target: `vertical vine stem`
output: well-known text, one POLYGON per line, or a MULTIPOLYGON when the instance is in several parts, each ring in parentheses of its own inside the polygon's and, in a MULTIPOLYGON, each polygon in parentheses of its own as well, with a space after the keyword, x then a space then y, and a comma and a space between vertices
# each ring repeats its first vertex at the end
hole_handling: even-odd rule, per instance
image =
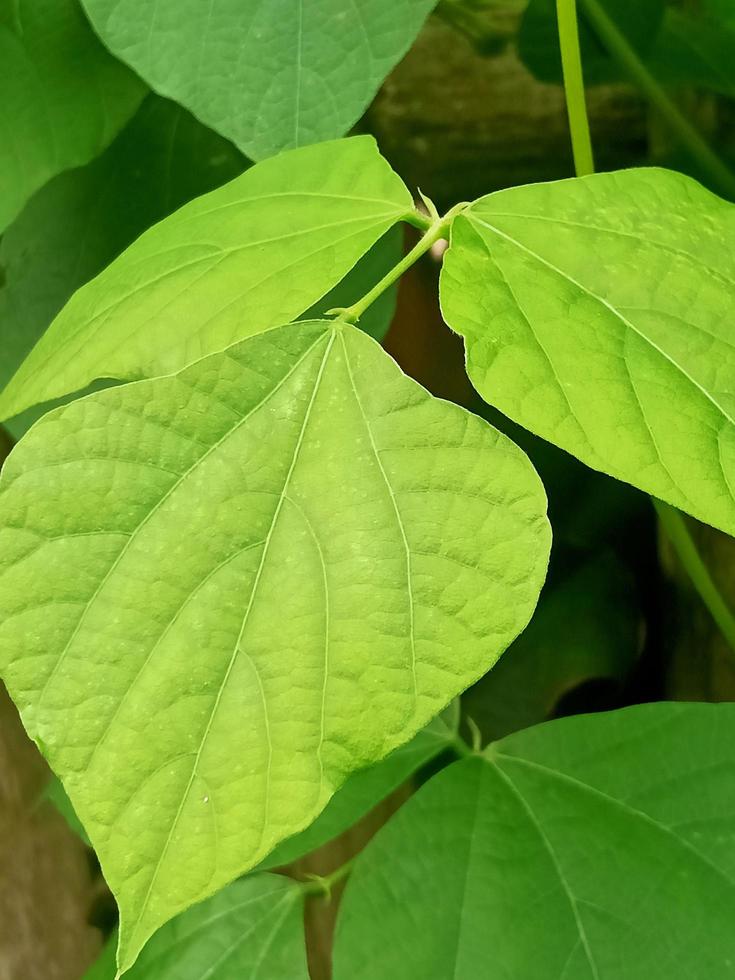
MULTIPOLYGON (((576 174, 582 176, 595 172, 585 97, 575 0, 557 0, 558 26, 565 88, 576 174)), ((735 617, 717 587, 699 553, 682 514, 670 505, 653 499, 661 527, 668 537, 693 585, 731 649, 735 652, 735 617)), ((702 164, 710 156, 721 179, 726 176, 732 184, 731 196, 735 197, 735 179, 678 111, 645 68, 596 0, 580 0, 603 40, 649 96, 661 111, 668 105, 667 118, 681 120, 689 135, 687 145, 692 152, 699 146, 698 158, 702 164), (646 87, 641 84, 645 75, 646 87), (702 146, 707 153, 701 155, 702 146)))
POLYGON ((594 162, 586 104, 577 18, 576 0, 557 0, 557 15, 564 84, 575 170, 577 177, 594 173, 594 162))
MULTIPOLYGON (((702 171, 723 194, 735 201, 735 175, 712 149, 696 128, 687 119, 652 75, 598 0, 580 0, 583 9, 603 45, 627 73, 631 80, 648 100, 653 108, 669 127, 680 143, 698 163, 702 171)), ((559 6, 575 6, 575 0, 558 0, 559 6)))
POLYGON ((653 501, 661 525, 677 554, 693 585, 731 649, 735 651, 735 616, 724 599, 699 553, 688 529, 683 515, 677 510, 669 505, 655 499, 653 501))

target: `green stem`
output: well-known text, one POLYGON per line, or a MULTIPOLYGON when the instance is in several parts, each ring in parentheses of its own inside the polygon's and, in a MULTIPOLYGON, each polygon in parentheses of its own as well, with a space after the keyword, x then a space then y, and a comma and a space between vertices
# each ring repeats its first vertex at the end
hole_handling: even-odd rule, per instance
POLYGON ((608 15, 598 0, 580 0, 582 7, 603 44, 624 69, 653 107, 719 190, 731 199, 735 199, 735 176, 711 148, 699 132, 690 123, 671 100, 664 89, 649 72, 645 65, 608 15))
POLYGON ((312 876, 310 881, 302 883, 302 888, 305 895, 310 896, 320 896, 329 899, 335 885, 350 874, 357 857, 353 857, 329 874, 321 876, 317 875, 312 876))
POLYGON ((682 514, 670 505, 654 499, 654 503, 661 525, 675 550, 693 585, 731 649, 735 652, 735 617, 712 578, 696 547, 682 514))
POLYGON ((576 0, 557 0, 557 17, 567 111, 569 122, 575 170, 578 177, 594 173, 594 161, 586 105, 577 19, 576 0))
POLYGON ((327 311, 327 315, 334 315, 340 320, 355 324, 370 305, 392 285, 423 255, 439 240, 448 236, 452 220, 459 212, 469 206, 465 202, 453 207, 447 214, 432 221, 419 241, 379 282, 360 299, 349 307, 337 308, 327 311))

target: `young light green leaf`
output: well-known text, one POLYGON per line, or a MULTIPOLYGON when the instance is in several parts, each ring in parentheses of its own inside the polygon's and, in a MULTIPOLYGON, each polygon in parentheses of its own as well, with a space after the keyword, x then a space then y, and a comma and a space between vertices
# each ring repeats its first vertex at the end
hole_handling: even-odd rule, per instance
POLYGON ((311 823, 350 773, 378 761, 413 735, 490 666, 529 620, 545 573, 550 539, 542 486, 526 457, 507 438, 464 410, 434 399, 407 377, 370 337, 349 325, 313 320, 263 332, 174 376, 109 389, 52 412, 33 427, 7 460, 0 481, 0 670, 32 736, 43 744, 93 842, 121 910, 120 967, 128 968, 149 936, 168 919, 259 863, 277 843, 311 823))
POLYGON ((261 864, 261 868, 275 868, 290 863, 322 846, 348 829, 405 782, 423 766, 449 749, 457 737, 457 725, 447 721, 445 712, 434 720, 408 743, 396 749, 379 763, 352 775, 335 794, 313 824, 299 834, 284 841, 275 848, 261 864))
POLYGON ((257 165, 223 187, 196 199, 145 233, 97 278, 77 292, 53 323, 0 396, 0 417, 10 417, 31 405, 77 391, 99 377, 129 380, 172 372, 235 341, 298 316, 337 283, 388 229, 414 209, 408 190, 378 152, 374 139, 364 136, 300 149, 257 165))
POLYGON ((117 936, 116 931, 108 940, 97 958, 84 974, 83 980, 116 980, 117 976, 116 956, 117 936))
POLYGON ((442 275, 442 305, 447 322, 465 337, 469 375, 480 394, 512 419, 599 470, 627 482, 729 533, 735 533, 735 346, 726 312, 735 300, 735 208, 679 173, 643 168, 502 191, 481 199, 456 220, 442 275))
POLYGON ((732 978, 735 961, 735 933, 731 927, 735 900, 735 810, 732 787, 735 776, 734 705, 652 704, 603 715, 578 716, 548 723, 496 743, 485 758, 468 759, 444 770, 421 789, 376 836, 357 861, 343 900, 335 950, 334 980, 380 980, 395 976, 466 980, 489 976, 544 980, 601 980, 605 978, 687 980, 691 977, 732 978))
MULTIPOLYGON (((285 877, 268 874, 259 874, 242 878, 165 925, 148 942, 134 966, 125 975, 127 980, 269 980, 308 980, 303 915, 303 887, 285 877)), ((114 938, 83 980, 116 980, 114 938)))
POLYGON ((296 4, 282 0, 214 0, 206 5, 193 0, 183 4, 178 0, 82 0, 91 21, 111 51, 134 68, 155 90, 180 102, 211 128, 232 140, 250 158, 259 160, 282 150, 344 135, 364 112, 386 75, 407 51, 437 0, 357 0, 351 7, 338 0, 300 0, 296 4))
POLYGON ((66 169, 86 163, 103 150, 136 109, 146 89, 133 73, 109 55, 95 36, 76 0, 0 0, 0 104, 3 113, 0 122, 0 234, 8 226, 31 195, 52 177, 66 169))
MULTIPOLYGON (((0 241, 0 265, 3 274, 0 289, 0 319, 3 341, 0 351, 0 389, 6 383, 73 293, 96 275, 147 228, 192 198, 215 188, 243 171, 246 162, 238 151, 175 104, 151 95, 103 155, 88 165, 57 176, 36 194, 0 241)), ((16 439, 27 429, 29 420, 25 415, 8 426, 16 439)))

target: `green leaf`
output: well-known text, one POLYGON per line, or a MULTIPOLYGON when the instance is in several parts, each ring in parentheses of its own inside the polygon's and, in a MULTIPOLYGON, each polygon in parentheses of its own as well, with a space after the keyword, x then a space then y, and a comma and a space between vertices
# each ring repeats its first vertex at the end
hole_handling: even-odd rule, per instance
MULTIPOLYGON (((518 38, 518 50, 520 57, 535 77, 544 82, 562 84, 563 80, 556 13, 556 0, 529 0, 528 6, 521 22, 518 38)), ((664 0, 602 0, 605 11, 636 51, 643 56, 653 47, 666 10, 664 0)), ((598 39, 593 29, 587 24, 584 14, 584 2, 579 1, 579 33, 585 82, 589 85, 606 84, 623 79, 627 81, 627 76, 598 39)))
POLYGON ((83 980, 117 980, 116 952, 117 938, 117 933, 114 933, 112 937, 106 943, 98 957, 84 975, 83 980))
POLYGON ((735 533, 735 348, 726 312, 735 299, 735 208, 681 174, 655 169, 639 169, 511 189, 481 199, 455 221, 441 282, 442 305, 446 321, 465 337, 469 375, 479 394, 509 417, 597 469, 622 480, 728 532, 735 533))
POLYGON ((82 0, 93 25, 111 51, 136 70, 156 91, 180 102, 211 128, 232 140, 248 157, 258 160, 286 149, 344 135, 364 112, 386 75, 407 51, 437 0, 361 0, 355 5, 345 5, 343 0, 301 0, 296 4, 282 0, 214 0, 206 4, 191 0, 183 5, 179 0, 82 0))
MULTIPOLYGON (((242 171, 246 164, 239 152, 175 104, 150 95, 133 119, 100 158, 81 168, 57 176, 36 194, 0 241, 0 320, 3 332, 3 346, 0 352, 0 389, 4 386, 74 291, 93 278, 149 226, 199 194, 213 189, 242 171)), ((16 439, 29 425, 24 416, 9 426, 16 439)))
POLYGON ((0 233, 8 226, 31 195, 52 177, 66 169, 86 163, 103 150, 136 109, 146 89, 135 75, 106 52, 87 22, 76 0, 0 0, 0 107, 0 233))
POLYGON ((69 301, 0 397, 0 417, 9 417, 32 405, 83 389, 96 378, 135 379, 172 372, 250 335, 295 318, 333 287, 389 228, 413 210, 412 199, 402 182, 378 153, 373 138, 363 136, 293 151, 256 166, 224 186, 190 203, 145 233, 110 266, 69 301))
MULTIPOLYGON (((303 919, 303 887, 284 877, 268 874, 257 874, 236 881, 206 901, 192 908, 167 924, 153 936, 130 971, 126 975, 127 980, 242 980, 308 980, 303 919)), ((114 943, 113 939, 106 947, 100 959, 86 976, 84 980, 116 980, 114 943)))
POLYGON ((564 696, 586 682, 603 679, 621 685, 636 661, 640 645, 640 615, 631 574, 622 562, 612 554, 602 552, 554 585, 549 582, 529 627, 511 646, 495 668, 466 694, 463 700, 464 710, 480 728, 486 740, 499 738, 548 719, 564 696))
POLYGON ((413 735, 490 666, 530 619, 546 569, 550 538, 543 489, 526 457, 505 436, 458 407, 433 399, 362 332, 346 325, 314 320, 273 329, 200 361, 178 375, 109 389, 52 412, 38 422, 9 456, 0 479, 0 671, 32 737, 41 740, 91 838, 122 914, 120 967, 128 968, 155 928, 263 860, 276 844, 310 824, 350 773, 378 761, 413 735))
POLYGON ((496 743, 484 758, 469 759, 447 768, 425 785, 374 838, 356 863, 343 900, 335 950, 334 980, 377 980, 402 976, 433 980, 476 980, 481 977, 648 980, 659 976, 674 980, 732 978, 735 961, 735 859, 732 842, 735 835, 733 705, 653 704, 602 715, 579 716, 548 723, 496 743))
POLYGON ((445 712, 434 720, 408 743, 396 749, 382 761, 373 766, 353 774, 335 794, 313 824, 299 834, 284 841, 274 849, 260 867, 273 868, 288 864, 326 844, 348 829, 404 783, 422 767, 446 751, 456 739, 459 719, 448 720, 445 712))

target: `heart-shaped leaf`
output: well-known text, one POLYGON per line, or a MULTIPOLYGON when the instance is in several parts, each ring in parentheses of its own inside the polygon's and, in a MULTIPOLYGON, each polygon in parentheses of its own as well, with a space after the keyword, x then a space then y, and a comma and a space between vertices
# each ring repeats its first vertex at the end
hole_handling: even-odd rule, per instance
POLYGON ((92 842, 121 909, 120 967, 128 968, 155 928, 261 861, 276 843, 310 824, 350 772, 375 762, 406 741, 489 667, 530 619, 546 569, 550 539, 543 488, 526 457, 505 436, 460 408, 434 399, 403 373, 370 337, 348 325, 312 320, 261 333, 174 376, 118 387, 79 400, 42 418, 9 457, 0 480, 0 669, 27 727, 59 774, 92 842))
POLYGON ((193 0, 182 7, 180 0, 82 0, 91 21, 111 51, 134 68, 155 90, 180 102, 211 128, 232 140, 250 158, 259 160, 285 149, 344 135, 362 114, 387 74, 406 52, 437 0, 358 0, 351 6, 340 0, 314 2, 283 0, 213 0, 205 4, 193 0))
POLYGON ((78 291, 57 317, 0 396, 0 418, 11 417, 27 407, 80 390, 97 378, 129 380, 169 373, 245 337, 297 317, 335 285, 388 229, 414 209, 410 193, 378 152, 374 139, 364 136, 297 150, 257 165, 233 181, 193 201, 145 233, 98 277, 78 291))
POLYGON ((734 706, 654 704, 601 715, 578 716, 545 724, 497 742, 481 757, 460 762, 441 772, 416 794, 378 834, 358 859, 343 900, 335 950, 334 980, 376 980, 402 976, 433 980, 504 977, 528 980, 647 980, 651 978, 729 980, 735 967, 735 861, 732 841, 735 834, 735 771, 734 706))
POLYGON ((0 107, 0 233, 9 225, 28 198, 48 180, 62 171, 86 163, 103 150, 136 109, 146 89, 133 73, 109 55, 89 26, 76 0, 0 0, 0 107))
POLYGON ((629 483, 729 533, 735 533, 735 346, 729 312, 735 300, 735 208, 681 174, 655 169, 642 169, 509 189, 481 199, 455 221, 442 275, 442 307, 448 323, 465 336, 468 372, 479 393, 509 417, 593 467, 629 483))

